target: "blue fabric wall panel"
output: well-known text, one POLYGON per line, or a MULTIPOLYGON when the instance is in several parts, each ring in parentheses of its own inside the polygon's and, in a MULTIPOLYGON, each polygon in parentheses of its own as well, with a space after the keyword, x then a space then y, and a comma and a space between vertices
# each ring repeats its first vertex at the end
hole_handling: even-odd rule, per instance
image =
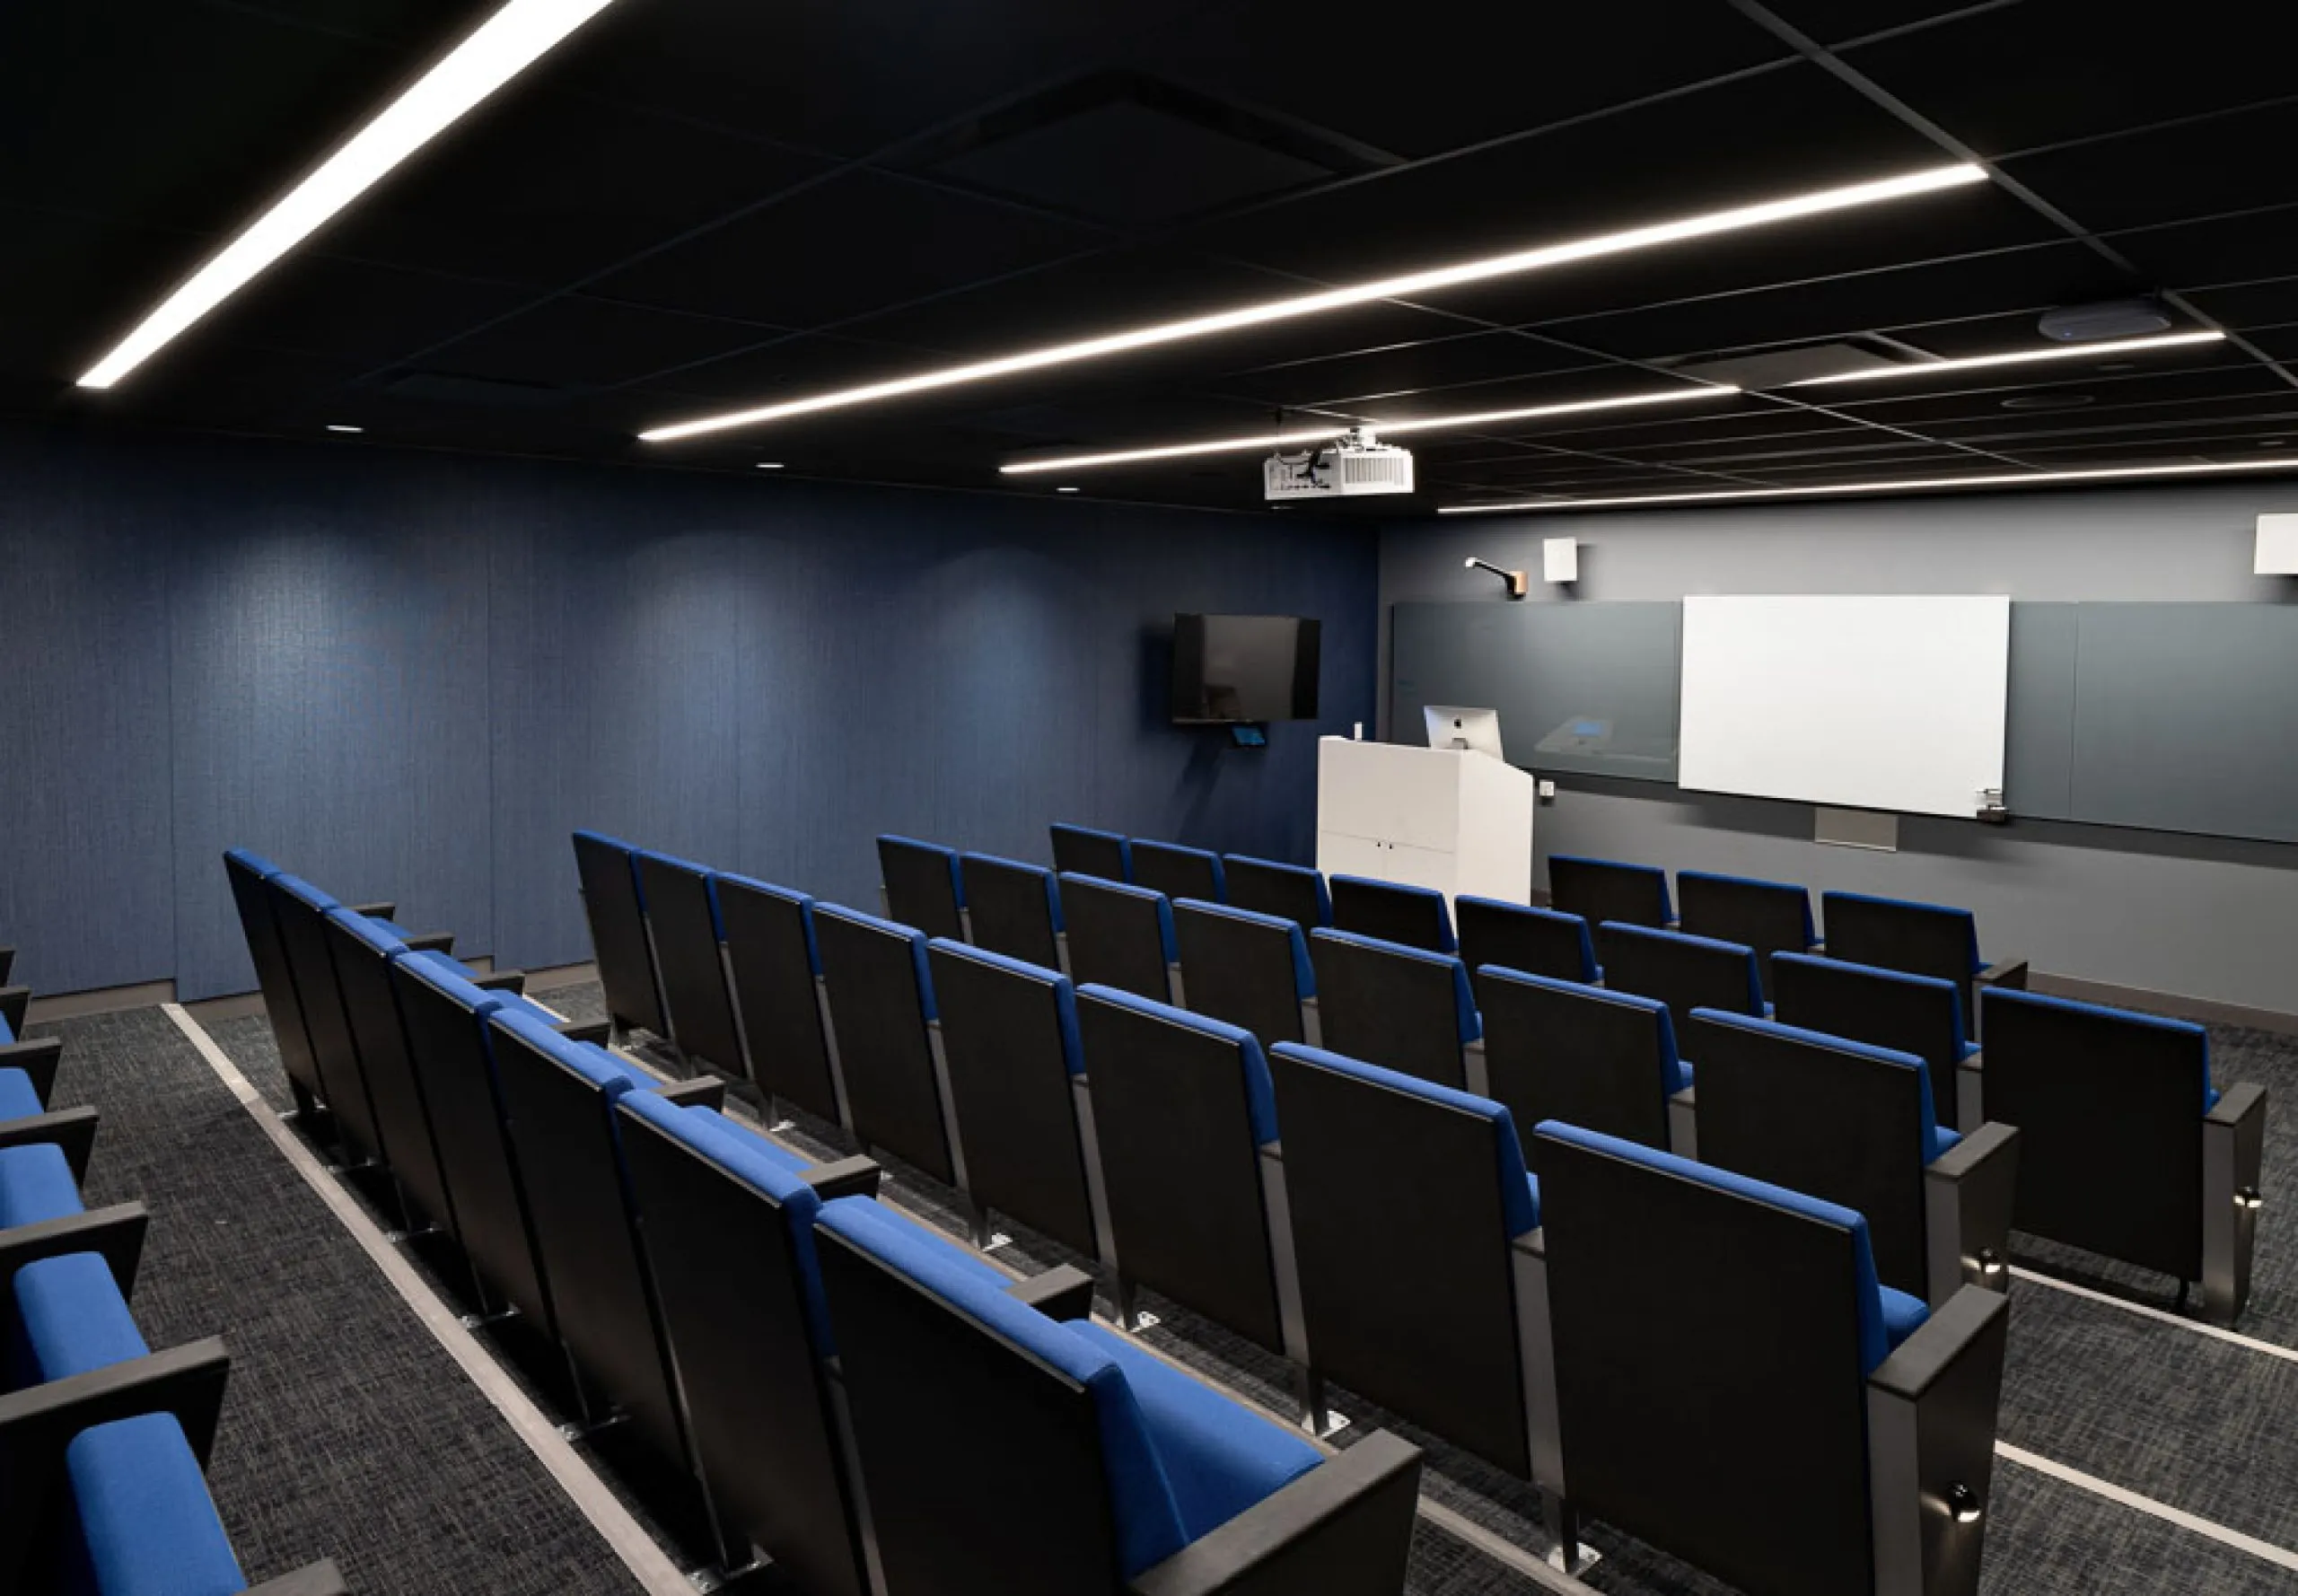
POLYGON ((0 744, 0 941, 21 944, 14 978, 51 994, 164 978, 174 969, 170 879, 166 591, 154 534, 166 495, 141 479, 105 477, 108 458, 72 442, 0 434, 0 480, 11 485, 0 513, 0 693, 5 693, 5 741, 0 744))
POLYGON ((738 848, 737 662, 745 609, 739 538, 713 518, 712 485, 618 474, 538 470, 489 517, 493 613, 489 672, 492 722, 496 955, 508 965, 546 967, 591 959, 569 838, 578 828, 600 829, 644 846, 731 868, 738 848))
POLYGON ((195 530, 177 539, 170 566, 177 981, 188 1000, 253 987, 220 856, 229 846, 249 846, 345 900, 393 898, 406 924, 457 933, 459 954, 491 951, 486 561, 460 510, 468 503, 452 469, 373 457, 328 469, 203 481, 195 530))

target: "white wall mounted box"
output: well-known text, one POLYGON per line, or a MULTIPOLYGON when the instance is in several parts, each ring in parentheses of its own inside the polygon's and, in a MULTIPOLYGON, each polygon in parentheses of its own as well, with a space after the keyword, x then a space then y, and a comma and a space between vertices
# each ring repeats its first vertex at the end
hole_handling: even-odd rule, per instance
POLYGON ((2258 516, 2255 574, 2298 575, 2298 513, 2267 513, 2258 516))
POLYGON ((1578 544, 1573 538, 1544 539, 1542 547, 1544 580, 1551 583, 1569 583, 1578 581, 1578 544))

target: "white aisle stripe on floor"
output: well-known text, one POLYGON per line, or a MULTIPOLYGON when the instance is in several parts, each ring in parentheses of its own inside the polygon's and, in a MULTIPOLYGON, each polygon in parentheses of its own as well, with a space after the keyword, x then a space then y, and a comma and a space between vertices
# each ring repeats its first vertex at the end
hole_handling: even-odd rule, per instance
POLYGON ((2014 1266, 2010 1272, 2014 1278, 2104 1304, 2135 1314, 2165 1322, 2183 1329, 2289 1362, 2298 1363, 2298 1350, 2259 1340, 2144 1303, 2134 1302, 2014 1266))
POLYGON ((1999 1441, 1995 1451, 2001 1458, 2284 1568, 2298 1573, 2298 1553, 2203 1518, 1999 1441))
POLYGON ((444 1302, 433 1292, 352 1197, 261 1097, 204 1029, 177 1003, 162 1006, 221 1081, 327 1206, 466 1375, 492 1403, 651 1596, 693 1596, 693 1586, 546 1416, 515 1384, 444 1302))

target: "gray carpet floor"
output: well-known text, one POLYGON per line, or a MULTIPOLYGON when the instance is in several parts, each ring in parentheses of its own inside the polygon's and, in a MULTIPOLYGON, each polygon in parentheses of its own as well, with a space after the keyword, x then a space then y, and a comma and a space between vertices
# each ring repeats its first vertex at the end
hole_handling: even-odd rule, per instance
MULTIPOLYGON (((2298 1365, 2030 1282, 2016 1283, 2000 1433, 2008 1443, 2280 1546, 2298 1548, 2298 1449, 2289 1445, 2290 1415, 2298 1412, 2298 1365)), ((358 1328, 354 1355, 410 1366, 376 1401, 396 1416, 378 1420, 385 1435, 421 1434, 421 1416, 438 1407, 496 1431, 496 1446, 465 1448, 489 1479, 475 1491, 465 1469, 443 1477, 425 1452, 378 1447, 360 1489, 390 1507, 391 1533, 361 1539, 361 1557, 389 1557, 416 1575, 354 1583, 359 1589, 620 1590, 631 1583, 565 1504, 529 1500, 554 1490, 475 1391, 459 1402, 460 1377, 314 1203, 243 1116, 239 1125, 285 1196, 276 1227, 285 1250, 330 1261, 294 1266, 327 1276, 338 1313, 370 1314, 391 1333, 358 1328), (540 1561, 527 1542, 559 1510, 550 1556, 584 1559, 579 1579, 560 1561, 533 1580, 443 1578, 443 1565, 514 1542, 530 1568, 540 1561), (346 1293, 364 1270, 364 1299, 346 1293)), ((2298 1590, 2298 1575, 2049 1476, 1997 1461, 1983 1587, 1988 1596, 2130 1596, 2164 1591, 2259 1596, 2298 1590)), ((1335 1440, 1343 1446, 1381 1426, 1399 1429, 1428 1449, 1425 1495, 1491 1534, 1537 1557, 1548 1546, 1529 1487, 1338 1391, 1333 1404, 1353 1421, 1335 1440)), ((1153 1295, 1144 1302, 1161 1320, 1145 1338, 1161 1352, 1275 1411, 1290 1413, 1292 1399, 1279 1360, 1153 1295)), ((2273 1094, 2267 1190, 2298 1190, 2298 1043, 2260 1032, 2215 1034, 2218 1082, 2260 1080, 2273 1094)), ((263 1410, 250 1420, 276 1441, 240 1458, 250 1502, 301 1504, 309 1391, 260 1390, 235 1373, 234 1405, 263 1410)), ((1413 1596, 1519 1596, 1541 1585, 1424 1519, 1409 1573, 1413 1596)), ((2276 1205, 2263 1212, 2255 1293, 2244 1334, 2298 1347, 2298 1216, 2276 1205)), ((1729 1596, 1726 1588, 1651 1548, 1595 1524, 1586 1538, 1603 1556, 1584 1583, 1616 1596, 1729 1596)), ((2168 1308, 2176 1284, 2022 1238, 2021 1264, 2134 1302, 2168 1308)), ((211 1022, 210 1032, 275 1107, 288 1101, 267 1024, 257 1017, 211 1022)), ((890 1164, 885 1197, 960 1237, 968 1219, 960 1194, 915 1171, 890 1164)), ((185 1309, 233 1327, 241 1309, 211 1260, 172 1284, 185 1309)), ((1012 1241, 995 1256, 1022 1274, 1084 1258, 999 1216, 1012 1241)), ((323 1504, 269 1526, 273 1507, 240 1510, 265 1548, 330 1521, 323 1504)), ((572 1019, 600 1017, 599 988, 584 983, 535 995, 572 1019)), ((803 1120, 784 1135, 793 1144, 824 1157, 851 1150, 835 1127, 803 1120)), ((314 1345, 290 1335, 287 1364, 304 1382, 329 1376, 314 1345)), ((142 1163, 182 1163, 185 1146, 157 1124, 142 1163)), ((153 1169, 151 1177, 201 1188, 215 1178, 203 1155, 192 1171, 153 1169)), ((321 1549, 352 1561, 338 1540, 284 1545, 274 1567, 321 1549)), ((78 1023, 165 1031, 174 1031, 157 1013, 78 1023)), ((171 1273, 156 1233, 149 1292, 171 1273)), ((232 1208, 241 1176, 233 1177, 215 1206, 232 1208)), ((649 1044, 639 1056, 666 1067, 668 1050, 649 1044)), ((554 1399, 547 1382, 529 1380, 539 1400, 554 1399)), ((232 1479, 219 1456, 218 1496, 232 1479)))

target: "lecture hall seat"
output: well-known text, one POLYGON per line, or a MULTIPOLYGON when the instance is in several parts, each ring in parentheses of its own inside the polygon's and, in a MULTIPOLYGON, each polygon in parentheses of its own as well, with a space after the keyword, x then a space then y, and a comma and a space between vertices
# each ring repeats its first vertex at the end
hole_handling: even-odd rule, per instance
POLYGON ((617 1031, 643 1030, 656 1036, 669 1035, 653 947, 647 930, 645 900, 637 876, 636 849, 630 844, 598 832, 580 829, 573 834, 582 899, 610 1021, 617 1031))
POLYGON ((1678 871, 1675 882, 1681 932, 1754 948, 1767 1000, 1774 997, 1771 961, 1776 953, 1807 954, 1818 943, 1808 890, 1799 885, 1703 872, 1678 871))
POLYGON ((928 938, 920 929, 824 903, 813 915, 838 1058, 854 1135, 865 1148, 882 1149, 947 1185, 961 1185, 960 1155, 939 1056, 938 1013, 926 954, 928 938))
POLYGON ((1847 892, 1831 891, 1822 894, 1821 909, 1826 951, 1829 957, 1948 980, 1956 985, 1964 1012, 1978 1025, 1978 995, 1991 987, 2024 990, 2030 968, 2023 959, 1988 963, 1980 955, 1975 915, 1969 909, 1847 892))
POLYGON ((1438 953, 1453 954, 1459 950, 1445 895, 1431 889, 1343 874, 1329 877, 1333 928, 1438 953))
POLYGON ((1320 1045, 1338 1054, 1397 1070, 1440 1085, 1479 1092, 1485 1090, 1479 1022, 1465 968, 1458 958, 1338 931, 1318 931, 1308 940, 1315 973, 1320 1045))
POLYGON ((1595 936, 1607 988, 1659 999, 1669 1005, 1680 1040, 1694 1010, 1704 1007, 1761 1017, 1767 1013, 1754 950, 1745 945, 1626 924, 1606 923, 1597 926, 1595 936))
POLYGON ((1549 856, 1550 908, 1580 916, 1592 926, 1609 921, 1665 930, 1676 922, 1665 872, 1656 867, 1579 856, 1553 855, 1549 856))
POLYGON ((875 1202, 851 1197, 826 1204, 816 1219, 817 1243, 865 1489, 876 1523, 900 1529, 878 1537, 887 1596, 946 1596, 991 1591, 1177 1596, 1248 1591, 1265 1596, 1394 1596, 1403 1586, 1417 1501, 1418 1450, 1383 1431, 1329 1459, 1300 1435, 1249 1410, 1087 1317, 1089 1282, 1073 1270, 1009 1284, 934 1238, 890 1223, 875 1202), (1021 1503, 1057 1534, 987 1534, 1021 1503))
POLYGON ((1326 877, 1313 868, 1230 853, 1223 856, 1226 901, 1232 907, 1293 920, 1305 934, 1334 924, 1334 910, 1326 877))
POLYGON ((1314 1043, 1320 1036, 1316 980, 1306 938, 1300 925, 1290 918, 1186 899, 1174 904, 1172 911, 1186 1007, 1243 1028, 1267 1048, 1286 1041, 1314 1043))
POLYGON ((1083 874, 1065 872, 1059 878, 1066 926, 1069 974, 1076 986, 1102 985, 1160 1002, 1182 1002, 1182 986, 1173 909, 1169 900, 1153 890, 1083 874))
POLYGON ((1485 966, 1495 967, 1585 986, 1601 980, 1589 922, 1574 914, 1463 894, 1453 904, 1460 956, 1481 998, 1478 972, 1485 966))
POLYGON ((0 1069, 13 1069, 26 1075, 40 1102, 46 1103, 52 1090, 60 1063, 63 1044, 57 1037, 27 1038, 22 1035, 21 1022, 0 1014, 0 1069))
POLYGON ((958 941, 969 940, 960 855, 952 848, 886 833, 876 839, 884 918, 917 928, 926 937, 944 937, 958 941))
MULTIPOLYGON (((75 1183, 84 1179, 100 1120, 99 1111, 91 1105, 57 1110, 48 1106, 55 1078, 53 1056, 27 1056, 24 1067, 0 1062, 0 1148, 44 1144, 53 1144, 63 1153, 75 1183)), ((0 1043, 0 1060, 4 1060, 8 1049, 0 1043)), ((9 1033, 0 1025, 0 1038, 9 1033)))
POLYGON ((642 848, 634 855, 663 1006, 664 1034, 689 1074, 706 1071, 736 1082, 750 1078, 721 952, 725 938, 715 873, 706 865, 642 848))
POLYGON ((1655 999, 1487 965, 1478 972, 1487 1094, 1509 1109, 1518 1125, 1558 1119, 1647 1145, 1689 1153, 1691 1072, 1680 1059, 1669 1006, 1655 999))
POLYGON ((851 1131, 850 1118, 833 1048, 811 898, 794 890, 735 874, 716 877, 717 899, 724 926, 728 969, 753 1083, 773 1102, 780 1101, 851 1131))
POLYGON ((1781 1022, 1919 1057, 1930 1071, 1933 1097, 1941 1123, 1961 1129, 1958 1071, 1978 1049, 1966 1039, 1963 1004, 1955 983, 1822 956, 1779 953, 1771 960, 1775 1017, 1781 1022))
POLYGON ((1062 899, 1055 873, 1039 865, 987 855, 968 853, 960 857, 970 941, 977 946, 1043 968, 1066 971, 1068 967, 1062 899))
POLYGON ((1132 842, 1133 883, 1158 891, 1174 902, 1186 899, 1216 902, 1226 902, 1225 875, 1220 856, 1211 851, 1167 843, 1136 839, 1132 842))
POLYGON ((1054 868, 1058 873, 1085 876, 1128 884, 1134 878, 1130 840, 1121 833, 1057 822, 1049 827, 1054 868))

